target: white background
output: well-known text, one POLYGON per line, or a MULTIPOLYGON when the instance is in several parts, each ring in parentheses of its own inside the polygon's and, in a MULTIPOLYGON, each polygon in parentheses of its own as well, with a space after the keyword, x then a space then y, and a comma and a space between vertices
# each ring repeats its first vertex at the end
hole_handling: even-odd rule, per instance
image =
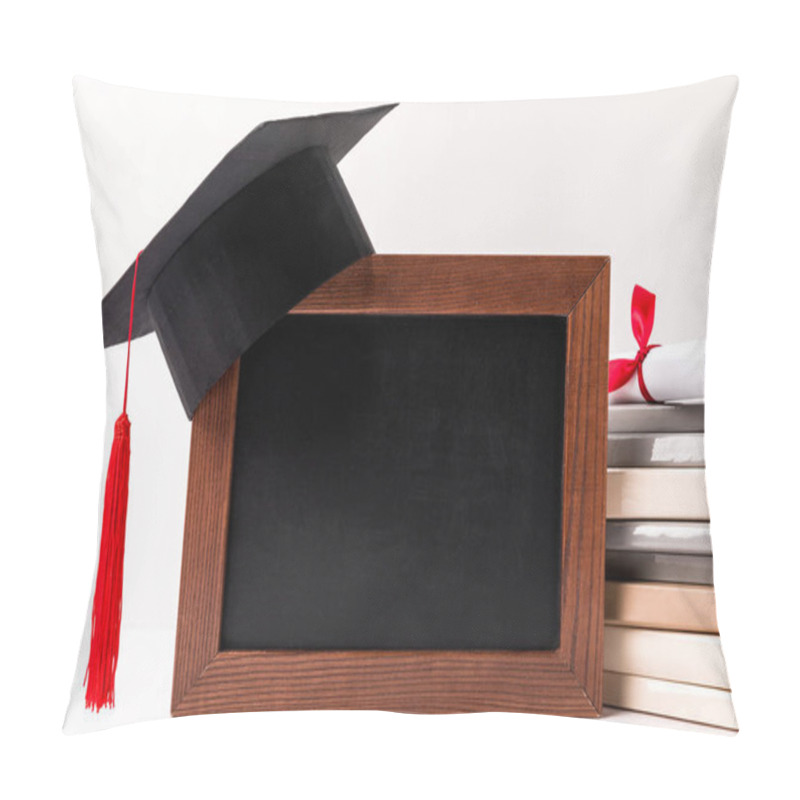
POLYGON ((246 791, 264 795, 491 796, 597 792, 600 796, 705 797, 742 792, 785 797, 797 793, 798 537, 797 311, 798 76, 793 3, 535 3, 437 4, 325 3, 316 8, 285 3, 147 3, 66 3, 5 12, 2 29, 2 314, 2 500, 0 504, 3 722, 7 736, 0 781, 11 786, 10 796, 209 796, 246 791), (723 182, 712 273, 707 385, 707 442, 719 620, 741 731, 735 738, 608 723, 515 715, 483 715, 434 718, 374 713, 295 713, 164 720, 68 738, 60 730, 93 576, 105 406, 99 304, 100 290, 82 155, 72 105, 70 78, 75 73, 153 89, 288 99, 476 100, 613 94, 679 85, 733 72, 741 77, 723 182))

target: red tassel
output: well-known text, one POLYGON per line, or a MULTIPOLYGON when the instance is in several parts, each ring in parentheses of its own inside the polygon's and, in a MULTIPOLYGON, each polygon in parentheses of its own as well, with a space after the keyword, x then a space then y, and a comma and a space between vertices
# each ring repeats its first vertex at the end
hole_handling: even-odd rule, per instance
POLYGON ((136 258, 132 285, 123 408, 122 413, 116 421, 106 480, 100 548, 92 612, 92 624, 90 654, 84 680, 86 708, 96 712, 105 707, 113 708, 115 703, 115 677, 118 659, 121 623, 123 576, 130 461, 130 423, 127 412, 128 383, 136 285, 140 252, 136 258))
POLYGON ((92 613, 91 649, 84 682, 86 688, 85 707, 94 711, 114 706, 114 688, 119 646, 122 604, 123 571, 128 493, 130 452, 130 421, 124 411, 116 421, 105 488, 104 509, 98 567, 92 613))

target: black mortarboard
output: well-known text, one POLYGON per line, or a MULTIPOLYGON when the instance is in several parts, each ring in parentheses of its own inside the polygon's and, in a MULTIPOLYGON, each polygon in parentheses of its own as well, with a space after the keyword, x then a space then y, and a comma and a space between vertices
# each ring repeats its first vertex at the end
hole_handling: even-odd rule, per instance
MULTIPOLYGON (((374 251, 336 165, 394 105, 352 111, 265 122, 253 130, 223 158, 139 255, 132 337, 156 332, 187 415, 191 417, 202 398, 230 365, 300 300, 342 269, 374 251)), ((102 300, 105 347, 127 341, 134 269, 132 265, 102 300)))

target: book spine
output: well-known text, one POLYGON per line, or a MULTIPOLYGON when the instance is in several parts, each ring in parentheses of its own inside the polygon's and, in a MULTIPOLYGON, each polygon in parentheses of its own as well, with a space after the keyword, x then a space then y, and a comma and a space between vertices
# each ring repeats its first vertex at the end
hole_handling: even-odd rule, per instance
POLYGON ((703 633, 718 633, 714 587, 685 584, 606 581, 605 598, 605 620, 607 624, 703 633))
POLYGON ((709 518, 705 482, 705 470, 701 468, 664 468, 660 469, 638 468, 609 468, 607 486, 607 519, 697 520, 706 522, 709 518))
POLYGON ((709 586, 713 585, 713 558, 709 555, 696 555, 610 550, 606 550, 606 579, 615 581, 662 582, 705 585, 709 586))
POLYGON ((730 692, 726 690, 623 674, 606 671, 604 675, 604 703, 610 706, 685 720, 734 730, 738 730, 730 692))
POLYGON ((608 433, 667 432, 693 432, 700 433, 704 431, 704 403, 652 405, 641 403, 623 405, 609 405, 608 433))
POLYGON ((702 555, 711 556, 712 552, 709 523, 702 521, 694 522, 638 520, 608 520, 606 526, 606 546, 608 550, 702 555))
POLYGON ((608 435, 607 466, 612 467, 705 467, 704 448, 704 435, 700 433, 621 433, 608 435))
POLYGON ((719 636, 715 635, 606 626, 604 641, 604 669, 609 671, 730 690, 729 682, 719 636))

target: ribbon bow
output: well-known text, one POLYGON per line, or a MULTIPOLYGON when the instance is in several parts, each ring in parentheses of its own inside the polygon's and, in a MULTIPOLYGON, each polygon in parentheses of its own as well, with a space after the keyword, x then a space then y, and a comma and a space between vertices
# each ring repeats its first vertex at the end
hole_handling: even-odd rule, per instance
POLYGON ((643 376, 642 365, 645 358, 651 350, 660 345, 648 343, 653 327, 655 307, 655 295, 636 284, 632 293, 631 313, 631 323, 634 336, 639 347, 637 354, 633 359, 614 359, 609 362, 609 392, 613 392, 626 384, 636 372, 641 395, 649 403, 657 403, 646 388, 643 376))

